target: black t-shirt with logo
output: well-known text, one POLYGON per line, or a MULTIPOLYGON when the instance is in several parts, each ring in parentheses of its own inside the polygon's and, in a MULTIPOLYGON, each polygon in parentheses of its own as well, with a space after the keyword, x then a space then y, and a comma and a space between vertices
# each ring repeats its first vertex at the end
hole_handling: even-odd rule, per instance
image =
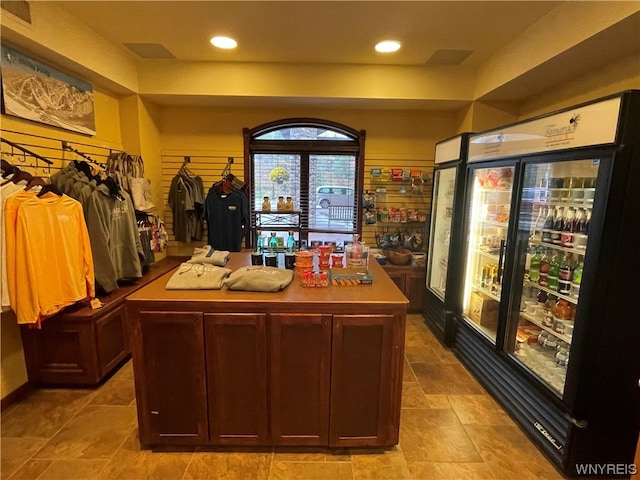
POLYGON ((226 250, 234 252, 240 251, 242 246, 243 233, 243 226, 247 224, 248 220, 248 208, 245 194, 237 190, 233 190, 229 193, 217 193, 214 188, 211 188, 206 198, 203 216, 207 223, 208 239, 208 244, 212 246, 217 250, 226 250))

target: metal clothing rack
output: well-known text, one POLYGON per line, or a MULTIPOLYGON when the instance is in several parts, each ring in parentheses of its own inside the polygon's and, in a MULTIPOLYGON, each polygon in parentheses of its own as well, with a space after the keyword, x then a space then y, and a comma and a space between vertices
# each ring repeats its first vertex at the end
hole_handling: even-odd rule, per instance
POLYGON ((29 155, 37 160, 43 161, 45 163, 52 166, 53 162, 47 159, 36 153, 35 153, 28 149, 14 142, 8 140, 4 138, 0 137, 0 141, 9 145, 13 148, 16 148, 24 153, 29 155))

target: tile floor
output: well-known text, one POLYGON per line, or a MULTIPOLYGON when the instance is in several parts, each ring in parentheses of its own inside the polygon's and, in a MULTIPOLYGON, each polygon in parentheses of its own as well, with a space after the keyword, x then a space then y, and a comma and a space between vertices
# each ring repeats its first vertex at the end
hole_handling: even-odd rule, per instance
POLYGON ((321 450, 303 451, 279 448, 256 451, 235 450, 222 452, 209 451, 153 452, 139 450, 132 366, 130 361, 102 386, 94 390, 54 389, 37 390, 22 402, 9 408, 1 417, 1 480, 103 480, 108 479, 139 480, 387 480, 558 479, 563 478, 448 350, 441 346, 425 325, 420 315, 408 315, 400 444, 392 449, 371 451, 355 449, 333 452, 321 450))

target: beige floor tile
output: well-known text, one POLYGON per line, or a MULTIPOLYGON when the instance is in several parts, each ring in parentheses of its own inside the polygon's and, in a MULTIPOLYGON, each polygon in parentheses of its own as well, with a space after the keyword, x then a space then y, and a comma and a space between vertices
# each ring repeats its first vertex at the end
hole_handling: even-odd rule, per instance
POLYGON ((111 380, 122 381, 127 381, 134 382, 133 364, 133 360, 129 359, 128 361, 117 370, 107 382, 108 384, 111 380))
POLYGON ((354 480, 396 480, 411 479, 404 456, 401 449, 395 448, 382 451, 374 450, 370 452, 362 449, 357 450, 352 450, 352 460, 353 476, 354 480))
POLYGON ((436 339, 430 345, 438 362, 445 363, 455 363, 459 364, 459 361, 451 350, 445 347, 436 339))
POLYGON ((24 400, 10 408, 7 412, 3 412, 1 422, 1 433, 3 437, 19 437, 50 438, 66 423, 78 413, 92 398, 95 392, 90 390, 54 390, 43 389, 35 391, 24 400))
POLYGON ((4 480, 19 469, 22 464, 26 462, 44 445, 46 441, 42 439, 26 438, 2 438, 0 444, 0 478, 4 480))
POLYGON ((514 422, 499 406, 493 399, 486 395, 450 395, 448 398, 451 405, 463 425, 506 425, 515 426, 514 422))
POLYGON ((416 346, 428 346, 432 341, 429 335, 428 330, 425 325, 420 325, 416 323, 407 322, 405 336, 405 347, 416 346))
POLYGON ((56 460, 50 462, 49 467, 41 473, 36 480, 95 480, 108 461, 104 460, 56 460))
POLYGON ((267 480, 269 476, 269 471, 273 456, 273 453, 216 452, 196 452, 183 477, 182 480, 267 480))
POLYGON ((408 462, 482 462, 481 457, 452 409, 403 409, 401 415, 400 445, 405 457, 408 462))
POLYGON ((447 395, 429 394, 425 394, 426 408, 433 409, 451 409, 452 407, 449 401, 449 397, 447 395))
MULTIPOLYGON (((39 479, 41 475, 45 472, 54 461, 50 460, 29 460, 18 468, 16 472, 10 477, 10 480, 30 480, 39 479)), ((7 478, 4 474, 4 468, 2 477, 3 479, 7 478)))
POLYGON ((270 469, 269 480, 353 480, 352 462, 289 462, 273 461, 270 469))
POLYGON ((428 345, 422 345, 418 346, 405 346, 405 357, 410 364, 417 363, 433 363, 439 361, 432 347, 428 345))
POLYGON ((111 381, 103 385, 99 388, 89 404, 92 405, 130 405, 135 399, 135 390, 134 385, 131 381, 111 380, 111 381))
POLYGON ((484 390, 480 386, 476 380, 466 371, 462 365, 451 363, 413 363, 412 368, 425 394, 444 394, 448 395, 459 394, 484 394, 484 390))
POLYGON ((274 450, 274 461, 295 461, 299 462, 304 461, 350 461, 350 451, 344 448, 336 449, 300 447, 288 447, 276 447, 274 450))
POLYGON ((137 432, 132 432, 109 461, 96 480, 163 480, 182 479, 194 455, 194 452, 156 452, 149 450, 140 450, 137 432))
POLYGON ((110 459, 124 441, 137 427, 137 421, 135 408, 131 406, 86 406, 45 445, 38 453, 35 458, 44 459, 90 459, 95 460, 110 459))
POLYGON ((408 383, 406 382, 402 384, 402 397, 401 404, 402 408, 429 408, 420 384, 416 383, 408 383))
POLYGON ((481 462, 473 463, 445 463, 423 462, 409 462, 408 467, 412 480, 494 480, 492 472, 486 464, 481 462))
POLYGON ((403 367, 403 382, 417 382, 417 380, 409 363, 405 356, 403 367))

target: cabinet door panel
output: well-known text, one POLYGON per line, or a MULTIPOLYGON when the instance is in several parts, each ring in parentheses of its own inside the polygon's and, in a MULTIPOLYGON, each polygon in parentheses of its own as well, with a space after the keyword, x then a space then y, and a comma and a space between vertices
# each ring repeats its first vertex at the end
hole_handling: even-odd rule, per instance
POLYGON ((405 295, 409 300, 408 311, 415 312, 419 312, 422 310, 423 302, 426 286, 426 273, 423 271, 417 272, 413 271, 406 274, 405 285, 405 295))
POLYGON ((136 369, 136 380, 137 394, 140 398, 138 405, 141 424, 140 437, 143 446, 158 444, 204 444, 208 442, 204 353, 202 313, 164 312, 140 312, 139 320, 142 350, 137 357, 134 351, 134 368, 137 361, 142 363, 142 369, 136 369))
POLYGON ((267 359, 266 314, 205 314, 205 331, 207 350, 207 366, 211 443, 235 445, 263 445, 268 443, 267 359))
POLYGON ((393 354, 394 348, 393 333, 394 315, 334 315, 333 321, 331 407, 330 418, 330 446, 385 445, 389 443, 391 435, 389 429, 393 421, 392 411, 396 389, 392 383, 393 354))
POLYGON ((328 445, 331 336, 331 315, 311 314, 271 314, 270 318, 271 330, 271 403, 272 437, 276 445, 328 445))

